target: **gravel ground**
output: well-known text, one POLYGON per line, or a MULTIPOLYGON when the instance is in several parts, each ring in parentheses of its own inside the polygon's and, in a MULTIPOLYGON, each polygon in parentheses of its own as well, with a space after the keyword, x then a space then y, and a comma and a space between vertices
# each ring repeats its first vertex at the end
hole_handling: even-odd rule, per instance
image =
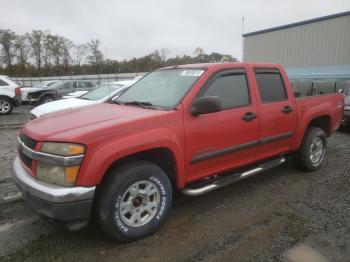
POLYGON ((20 129, 26 122, 30 120, 30 116, 29 111, 34 107, 30 106, 22 106, 14 109, 13 113, 9 115, 0 116, 0 204, 14 201, 20 198, 21 194, 13 183, 11 178, 10 169, 11 164, 16 154, 16 141, 17 135, 20 129))
MULTIPOLYGON (((179 195, 175 197, 174 204, 167 222, 154 234, 146 238, 130 244, 122 244, 111 240, 93 223, 86 229, 76 232, 70 232, 54 227, 32 214, 23 204, 21 200, 0 203, 0 261, 178 261, 350 261, 350 141, 350 131, 335 132, 329 140, 329 146, 324 165, 319 171, 312 173, 300 172, 289 160, 286 165, 229 186, 225 188, 197 198, 192 198, 179 195)), ((28 107, 21 107, 13 115, 0 118, 0 173, 0 180, 12 185, 9 175, 9 166, 14 156, 16 149, 15 139, 20 125, 29 119, 28 107)))

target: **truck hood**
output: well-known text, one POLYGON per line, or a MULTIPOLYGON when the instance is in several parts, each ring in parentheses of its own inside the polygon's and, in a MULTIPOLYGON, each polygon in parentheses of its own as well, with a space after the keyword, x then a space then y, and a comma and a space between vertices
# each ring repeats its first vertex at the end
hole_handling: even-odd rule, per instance
POLYGON ((37 117, 40 117, 46 114, 56 112, 62 111, 64 110, 77 108, 89 105, 96 104, 96 101, 87 100, 74 98, 70 98, 68 99, 64 99, 51 102, 38 106, 31 110, 30 113, 37 117))
POLYGON ((171 121, 167 115, 171 115, 171 111, 166 111, 147 109, 136 107, 119 105, 107 103, 102 103, 81 108, 63 111, 46 115, 31 121, 24 126, 22 131, 34 139, 40 141, 64 141, 77 142, 88 141, 93 137, 101 137, 108 134, 115 136, 119 133, 128 133, 147 128, 151 128, 164 121, 171 121))

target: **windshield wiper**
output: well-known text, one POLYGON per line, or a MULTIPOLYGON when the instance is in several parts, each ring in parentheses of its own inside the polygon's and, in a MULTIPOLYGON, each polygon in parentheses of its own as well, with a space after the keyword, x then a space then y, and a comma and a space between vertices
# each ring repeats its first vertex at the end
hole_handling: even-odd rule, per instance
POLYGON ((125 105, 131 105, 140 106, 144 108, 152 108, 153 104, 149 102, 137 101, 130 101, 126 102, 119 102, 125 105))
POLYGON ((119 101, 115 100, 110 100, 110 102, 120 105, 124 105, 124 102, 119 101))

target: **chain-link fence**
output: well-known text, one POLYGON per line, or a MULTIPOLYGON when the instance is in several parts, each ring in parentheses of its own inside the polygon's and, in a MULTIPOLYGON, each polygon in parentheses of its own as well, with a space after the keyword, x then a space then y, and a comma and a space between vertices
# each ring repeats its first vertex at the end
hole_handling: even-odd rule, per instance
POLYGON ((43 81, 58 80, 88 80, 93 82, 104 83, 126 80, 132 79, 137 76, 141 76, 145 74, 146 73, 121 73, 119 74, 110 74, 88 75, 81 75, 63 76, 41 77, 11 77, 11 80, 15 81, 17 83, 22 87, 31 87, 43 81))

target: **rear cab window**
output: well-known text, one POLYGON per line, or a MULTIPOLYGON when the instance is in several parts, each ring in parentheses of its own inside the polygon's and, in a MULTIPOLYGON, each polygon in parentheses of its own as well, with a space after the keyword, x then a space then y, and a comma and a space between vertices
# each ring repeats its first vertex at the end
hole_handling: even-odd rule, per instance
POLYGON ((264 103, 268 103, 275 102, 284 101, 288 99, 284 83, 281 75, 278 69, 254 69, 256 79, 261 100, 264 103))

